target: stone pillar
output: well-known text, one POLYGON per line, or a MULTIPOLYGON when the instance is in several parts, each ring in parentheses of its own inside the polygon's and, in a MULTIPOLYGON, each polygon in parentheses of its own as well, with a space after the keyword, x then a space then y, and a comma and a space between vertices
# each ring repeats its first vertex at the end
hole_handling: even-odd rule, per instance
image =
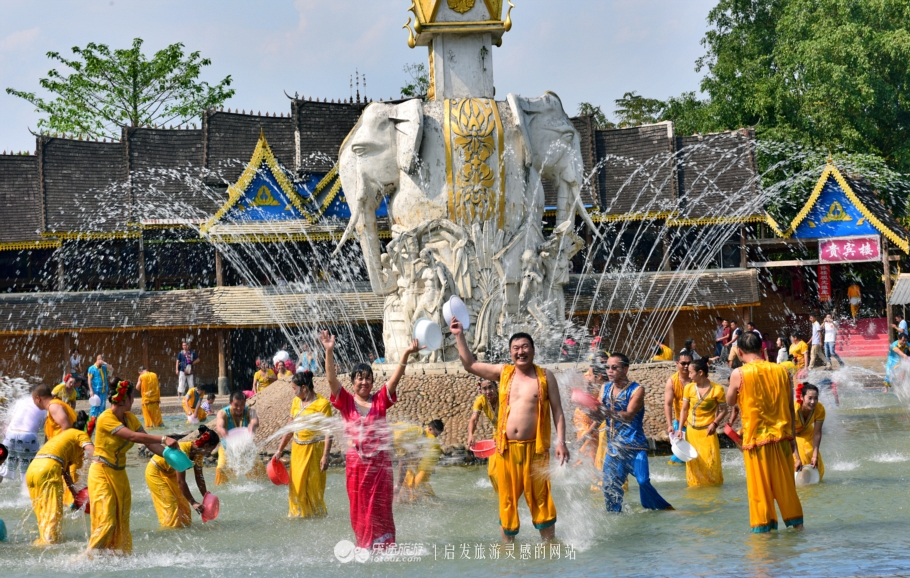
POLYGON ((215 264, 216 282, 216 286, 221 287, 224 285, 223 278, 223 259, 220 251, 216 247, 215 252, 215 264))
POLYGON ((138 278, 138 288, 143 291, 146 289, 146 274, 144 250, 144 240, 141 236, 139 239, 137 256, 138 278))
POLYGON ((227 372, 225 336, 226 330, 217 330, 218 360, 218 395, 227 395, 230 393, 227 372))
POLYGON ((747 257, 748 253, 746 243, 746 238, 745 227, 740 227, 740 268, 747 268, 747 257))
POLYGON ((57 272, 58 276, 57 283, 57 290, 62 292, 66 290, 65 265, 65 257, 64 244, 62 243, 57 252, 58 258, 58 268, 57 272))
POLYGON ((881 248, 883 268, 884 276, 883 274, 885 292, 886 306, 886 325, 888 332, 888 341, 890 342, 896 338, 892 327, 893 321, 893 311, 890 303, 891 281, 889 255, 889 241, 883 236, 881 240, 881 248))

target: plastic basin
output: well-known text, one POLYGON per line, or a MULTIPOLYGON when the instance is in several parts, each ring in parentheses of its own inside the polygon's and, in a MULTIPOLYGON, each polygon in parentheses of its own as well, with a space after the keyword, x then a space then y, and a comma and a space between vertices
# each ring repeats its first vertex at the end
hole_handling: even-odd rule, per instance
POLYGON ((187 455, 182 451, 168 447, 162 452, 162 456, 168 464, 178 472, 183 472, 193 467, 193 463, 187 455))
POLYGON ((487 458, 493 455, 496 450, 496 445, 494 440, 482 440, 473 444, 470 449, 477 458, 487 458))
POLYGON ((268 478, 276 485, 288 485, 290 480, 288 472, 284 464, 280 461, 276 459, 273 459, 268 461, 267 470, 268 478))
POLYGON ((809 485, 818 484, 820 480, 820 475, 817 469, 811 466, 803 466, 799 472, 795 472, 795 481, 797 485, 809 485))
POLYGON ((220 508, 220 502, 217 496, 211 493, 207 493, 204 498, 202 503, 203 509, 201 515, 202 520, 204 523, 216 519, 218 516, 220 508))
POLYGON ((684 440, 679 440, 671 443, 671 449, 674 455, 683 462, 687 462, 697 458, 697 452, 693 446, 688 442, 684 440))
POLYGON ((575 405, 592 410, 601 405, 597 399, 586 391, 579 389, 573 389, 571 395, 571 400, 575 405))

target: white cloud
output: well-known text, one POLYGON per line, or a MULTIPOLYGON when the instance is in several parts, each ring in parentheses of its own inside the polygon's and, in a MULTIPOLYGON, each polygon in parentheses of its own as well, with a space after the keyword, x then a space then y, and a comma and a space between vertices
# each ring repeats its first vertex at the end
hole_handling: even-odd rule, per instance
POLYGON ((29 47, 33 40, 37 38, 40 33, 40 27, 36 27, 28 29, 14 32, 4 37, 0 44, 0 52, 6 53, 24 49, 29 47))

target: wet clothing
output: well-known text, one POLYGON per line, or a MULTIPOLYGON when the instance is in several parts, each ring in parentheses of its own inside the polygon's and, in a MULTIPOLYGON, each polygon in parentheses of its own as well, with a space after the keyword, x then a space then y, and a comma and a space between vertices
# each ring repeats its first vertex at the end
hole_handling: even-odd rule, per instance
POLYGON ((892 380, 896 378, 895 371, 901 364, 902 357, 897 352, 898 349, 905 355, 910 356, 910 342, 903 346, 900 345, 900 341, 898 340, 893 342, 889 351, 886 366, 886 375, 884 380, 885 384, 889 386, 893 384, 892 380))
POLYGON ((160 387, 158 377, 155 373, 147 371, 139 377, 139 386, 141 390, 142 400, 142 411, 144 424, 145 428, 163 427, 163 421, 160 409, 160 387))
MULTIPOLYGON (((800 459, 804 466, 810 464, 813 453, 813 441, 816 424, 821 424, 825 421, 826 413, 825 408, 821 402, 817 402, 813 410, 807 418, 803 418, 799 404, 795 402, 794 409, 796 416, 796 438, 800 459)), ((821 452, 819 449, 818 456, 817 465, 820 481, 823 479, 825 470, 821 452)))
MULTIPOLYGON (((288 516, 294 518, 299 517, 303 518, 326 515, 327 511, 324 499, 326 483, 326 473, 319 468, 325 449, 325 434, 317 430, 304 429, 296 432, 292 438, 289 492, 289 511, 288 516)), ((323 397, 317 394, 315 399, 304 406, 300 398, 294 396, 289 416, 294 419, 319 414, 326 417, 332 417, 331 403, 323 397)))
POLYGON ((332 405, 339 410, 344 421, 347 445, 346 456, 346 482, 350 505, 351 524, 355 535, 356 546, 371 549, 376 545, 389 545, 395 542, 395 527, 392 508, 394 489, 391 455, 389 450, 391 441, 386 416, 387 411, 397 401, 383 384, 380 390, 372 395, 369 411, 364 416, 358 410, 353 395, 343 388, 330 398, 332 405))
MULTIPOLYGON (((146 468, 145 477, 160 525, 167 528, 181 528, 191 525, 192 519, 192 507, 187 499, 180 490, 177 472, 160 456, 154 456, 148 463, 146 468)), ((180 441, 178 444, 180 451, 190 457, 194 443, 189 441, 185 442, 180 441)), ((194 468, 203 468, 203 458, 200 452, 193 461, 194 468)))
POLYGON ((724 484, 719 442, 716 432, 709 436, 707 432, 710 425, 715 422, 719 409, 726 404, 726 395, 722 386, 712 382, 703 395, 699 394, 697 385, 693 382, 685 387, 684 398, 689 402, 689 415, 686 421, 687 427, 685 439, 694 447, 698 455, 696 459, 686 462, 687 486, 718 485, 724 484))
MULTIPOLYGON (((606 419, 605 436, 605 446, 603 470, 603 488, 606 510, 613 512, 621 511, 624 492, 623 487, 629 474, 633 474, 639 484, 641 504, 644 508, 656 510, 672 509, 671 505, 663 499, 650 482, 649 469, 647 454, 648 443, 643 430, 644 405, 629 423, 613 418, 606 419)), ((627 411, 633 394, 641 386, 636 382, 631 383, 614 396, 612 382, 604 385, 601 402, 614 411, 627 411)))
POLYGON ((207 419, 207 413, 202 407, 203 393, 196 388, 192 388, 183 396, 182 403, 184 412, 187 417, 187 423, 193 423, 189 420, 191 416, 195 415, 196 419, 201 423, 207 419))
POLYGON ((743 427, 742 442, 750 510, 750 523, 753 532, 766 532, 777 528, 777 518, 774 507, 776 501, 787 526, 803 524, 803 513, 796 491, 794 475, 794 464, 789 442, 793 437, 792 409, 790 393, 790 378, 787 370, 780 365, 761 360, 746 363, 740 370, 742 378, 738 399, 743 427))
MULTIPOLYGON (((476 397, 472 407, 472 411, 481 413, 487 417, 495 432, 497 428, 497 416, 485 395, 481 394, 476 397)), ((501 457, 498 452, 494 452, 488 459, 488 477, 495 492, 498 492, 498 487, 497 468, 501 457)))
POLYGON ((93 394, 99 396, 101 403, 97 406, 91 406, 90 411, 90 416, 98 418, 105 409, 107 400, 109 380, 108 367, 105 363, 100 368, 94 364, 88 367, 87 374, 89 385, 93 394))

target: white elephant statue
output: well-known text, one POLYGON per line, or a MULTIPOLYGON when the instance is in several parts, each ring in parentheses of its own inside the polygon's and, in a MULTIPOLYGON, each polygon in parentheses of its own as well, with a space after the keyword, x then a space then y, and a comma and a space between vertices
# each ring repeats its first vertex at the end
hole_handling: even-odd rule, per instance
MULTIPOLYGON (((434 277, 414 271, 415 253, 444 266, 452 280, 438 299, 445 302, 457 287, 473 315, 482 312, 483 326, 478 330, 476 347, 483 352, 507 318, 522 319, 519 294, 523 271, 521 255, 529 249, 538 255, 547 242, 542 227, 544 204, 542 177, 552 182, 558 189, 557 225, 565 222, 560 231, 574 228, 576 213, 598 234, 579 198, 584 174, 578 134, 554 93, 547 93, 539 98, 529 99, 510 94, 505 102, 476 98, 425 102, 415 99, 396 104, 371 103, 343 143, 339 155, 339 174, 352 217, 338 245, 338 249, 357 231, 373 292, 388 296, 384 322, 399 339, 386 339, 386 356, 393 359, 410 334, 416 308, 412 302, 423 294, 424 284, 434 277), (375 213, 385 196, 394 238, 388 249, 392 257, 383 260, 375 213), (405 234, 407 243, 396 242, 405 234), (396 302, 395 292, 405 301, 396 302)), ((559 262, 540 267, 539 275, 565 270, 578 245, 570 242, 571 251, 550 252, 559 262)), ((542 288, 565 284, 565 274, 538 284, 542 288)), ((544 294, 534 297, 539 301, 546 299, 544 294)), ((555 308, 564 316, 562 305, 555 308)))

